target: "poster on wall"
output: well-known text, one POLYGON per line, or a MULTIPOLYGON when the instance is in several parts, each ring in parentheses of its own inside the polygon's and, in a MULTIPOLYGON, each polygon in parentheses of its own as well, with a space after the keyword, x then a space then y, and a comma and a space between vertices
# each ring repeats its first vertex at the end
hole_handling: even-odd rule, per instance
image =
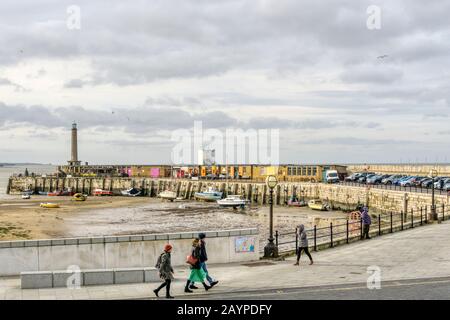
POLYGON ((238 253, 254 252, 255 250, 255 237, 250 237, 244 236, 242 237, 237 237, 235 240, 235 252, 238 253))

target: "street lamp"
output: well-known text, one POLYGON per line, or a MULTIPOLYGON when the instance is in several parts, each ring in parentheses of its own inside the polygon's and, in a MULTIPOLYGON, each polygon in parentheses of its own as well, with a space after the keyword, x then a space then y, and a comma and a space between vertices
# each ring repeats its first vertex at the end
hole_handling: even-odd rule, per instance
POLYGON ((264 257, 278 257, 278 249, 275 244, 274 242, 273 233, 273 190, 276 186, 278 182, 276 176, 270 175, 266 178, 266 185, 268 186, 269 190, 269 194, 270 216, 270 232, 268 242, 264 249, 264 257))
POLYGON ((434 187, 435 182, 435 178, 437 174, 437 171, 434 169, 430 171, 430 175, 429 176, 432 180, 432 202, 431 207, 430 220, 438 220, 435 203, 435 185, 434 187))

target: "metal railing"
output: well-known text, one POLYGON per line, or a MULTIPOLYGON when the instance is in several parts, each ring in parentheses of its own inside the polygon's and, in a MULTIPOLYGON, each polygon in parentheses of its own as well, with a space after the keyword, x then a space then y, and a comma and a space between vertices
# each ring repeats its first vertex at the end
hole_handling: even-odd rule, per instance
MULTIPOLYGON (((390 184, 369 184, 356 182, 342 181, 338 183, 341 185, 360 187, 366 187, 382 189, 389 190, 409 192, 421 193, 432 194, 432 188, 419 187, 413 186, 402 186, 390 184)), ((435 188, 434 191, 436 195, 445 195, 450 194, 450 192, 442 189, 435 188)))
MULTIPOLYGON (((361 218, 357 220, 345 220, 345 222, 336 224, 331 223, 327 226, 318 228, 315 224, 312 228, 305 230, 308 240, 309 247, 318 252, 318 246, 333 247, 337 244, 348 243, 351 241, 358 240, 363 238, 363 223, 361 218)), ((370 236, 380 236, 387 233, 391 233, 413 228, 427 224, 429 221, 429 215, 431 212, 431 208, 427 206, 415 210, 413 209, 407 212, 388 212, 372 216, 371 214, 370 236)), ((291 232, 283 233, 275 230, 275 243, 280 253, 294 251, 299 247, 299 243, 298 228, 291 232)), ((450 219, 450 207, 440 203, 436 208, 436 213, 440 221, 442 221, 450 219)))

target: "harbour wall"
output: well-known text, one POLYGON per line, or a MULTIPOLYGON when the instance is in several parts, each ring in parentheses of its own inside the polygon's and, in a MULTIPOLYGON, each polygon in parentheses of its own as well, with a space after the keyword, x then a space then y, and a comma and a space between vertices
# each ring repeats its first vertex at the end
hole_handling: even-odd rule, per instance
MULTIPOLYGON (((209 187, 213 187, 227 194, 238 194, 249 200, 252 204, 263 205, 268 203, 269 190, 264 183, 235 181, 227 183, 223 181, 200 181, 172 179, 132 178, 63 178, 41 177, 11 177, 9 182, 10 188, 10 194, 19 194, 25 190, 30 189, 36 191, 53 191, 68 188, 80 193, 92 194, 93 190, 98 188, 111 191, 115 194, 120 195, 120 191, 134 187, 142 189, 144 196, 155 197, 161 192, 169 189, 175 191, 178 197, 185 199, 193 199, 195 192, 204 191, 209 187)), ((280 182, 274 190, 274 204, 279 205, 286 204, 289 198, 294 194, 301 198, 310 199, 320 199, 328 201, 337 209, 352 210, 359 204, 366 204, 373 210, 382 212, 391 211, 395 212, 417 210, 431 205, 431 194, 400 191, 370 187, 351 186, 334 184, 299 182, 280 182)), ((450 204, 448 195, 435 195, 437 205, 450 204)))
MULTIPOLYGON (((17 275, 21 272, 32 271, 49 271, 66 270, 71 266, 76 266, 81 269, 101 269, 153 267, 156 263, 158 257, 167 242, 173 245, 172 264, 176 266, 186 265, 186 256, 190 253, 193 239, 198 233, 187 232, 183 233, 155 234, 123 236, 112 236, 85 238, 53 239, 41 240, 11 241, 0 241, 0 276, 6 276, 17 275)), ((253 261, 259 259, 259 237, 257 229, 240 229, 235 230, 211 231, 205 232, 208 251, 208 262, 213 263, 225 263, 253 261), (247 244, 254 244, 253 251, 241 245, 243 240, 247 240, 247 244)))

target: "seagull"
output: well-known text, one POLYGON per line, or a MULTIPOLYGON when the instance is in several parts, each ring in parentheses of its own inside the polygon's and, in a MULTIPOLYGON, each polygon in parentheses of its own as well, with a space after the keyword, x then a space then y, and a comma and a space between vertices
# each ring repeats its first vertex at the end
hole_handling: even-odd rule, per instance
POLYGON ((378 56, 377 59, 383 59, 388 57, 388 55, 384 54, 385 55, 378 56))

